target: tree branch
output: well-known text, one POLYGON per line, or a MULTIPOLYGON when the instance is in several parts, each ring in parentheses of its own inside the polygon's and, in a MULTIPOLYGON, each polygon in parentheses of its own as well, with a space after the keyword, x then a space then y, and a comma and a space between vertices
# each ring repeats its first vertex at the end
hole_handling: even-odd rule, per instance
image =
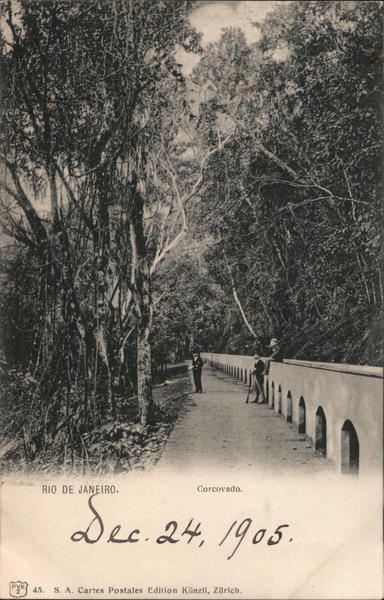
POLYGON ((250 324, 246 316, 243 308, 239 298, 237 292, 235 284, 228 261, 225 249, 223 247, 223 254, 227 268, 227 269, 231 284, 233 296, 237 305, 239 309, 244 323, 249 331, 256 340, 258 336, 250 324))
POLYGON ((46 244, 47 240, 47 234, 41 220, 25 192, 21 184, 17 171, 16 165, 2 156, 1 158, 11 174, 17 193, 8 188, 7 190, 16 201, 21 209, 22 209, 28 221, 34 235, 39 245, 46 244))

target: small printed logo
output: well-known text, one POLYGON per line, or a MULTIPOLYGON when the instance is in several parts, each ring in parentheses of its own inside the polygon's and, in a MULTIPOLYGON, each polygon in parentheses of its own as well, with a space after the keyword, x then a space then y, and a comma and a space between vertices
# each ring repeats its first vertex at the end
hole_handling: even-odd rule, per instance
POLYGON ((9 592, 11 597, 16 598, 22 598, 26 596, 28 591, 28 583, 26 582, 17 581, 13 582, 11 581, 9 584, 9 592))

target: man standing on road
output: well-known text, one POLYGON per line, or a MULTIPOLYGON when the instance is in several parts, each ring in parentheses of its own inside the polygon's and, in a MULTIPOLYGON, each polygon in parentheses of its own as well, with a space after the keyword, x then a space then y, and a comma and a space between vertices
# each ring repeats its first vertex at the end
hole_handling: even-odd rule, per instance
POLYGON ((202 373, 203 361, 200 356, 200 352, 195 352, 192 357, 192 367, 195 390, 196 393, 202 393, 202 386, 201 379, 202 373))
POLYGON ((265 363, 260 357, 258 353, 255 353, 254 358, 254 367, 251 373, 254 379, 255 384, 256 398, 252 403, 262 403, 265 401, 264 392, 264 379, 265 363))

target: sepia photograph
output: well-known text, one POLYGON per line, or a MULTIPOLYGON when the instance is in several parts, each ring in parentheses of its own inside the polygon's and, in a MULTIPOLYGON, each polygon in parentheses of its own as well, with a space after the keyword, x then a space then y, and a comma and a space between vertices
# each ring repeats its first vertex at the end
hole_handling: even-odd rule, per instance
POLYGON ((383 594, 383 147, 383 3, 378 1, 316 0, 0 0, 0 340, 1 598, 255 598, 381 599, 383 594))

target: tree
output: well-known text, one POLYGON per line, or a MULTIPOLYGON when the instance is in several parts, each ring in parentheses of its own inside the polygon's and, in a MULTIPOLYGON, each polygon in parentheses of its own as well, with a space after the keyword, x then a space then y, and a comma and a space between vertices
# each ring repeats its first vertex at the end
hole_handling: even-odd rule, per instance
MULTIPOLYGON (((173 53, 179 44, 189 50, 197 49, 198 37, 187 22, 190 2, 144 2, 129 1, 102 3, 90 1, 82 6, 75 2, 58 3, 22 2, 18 18, 10 1, 1 5, 9 29, 3 41, 2 70, 4 81, 2 147, 2 220, 5 231, 17 242, 28 247, 36 264, 39 314, 35 340, 26 351, 43 379, 48 379, 46 364, 55 361, 66 389, 66 421, 70 438, 73 426, 78 430, 77 411, 71 400, 81 375, 84 381, 84 393, 80 419, 84 427, 85 416, 90 410, 96 423, 116 410, 112 380, 118 371, 118 362, 133 326, 138 344, 138 389, 143 425, 148 422, 151 396, 149 373, 151 368, 148 336, 151 308, 149 272, 150 256, 145 239, 148 213, 152 220, 153 190, 145 197, 143 186, 151 161, 157 161, 151 142, 157 136, 157 152, 163 141, 158 117, 167 112, 166 92, 182 97, 180 76, 174 77, 176 65, 173 53), (42 213, 36 206, 49 198, 49 207, 42 213)), ((163 133, 168 145, 175 131, 163 133)), ((169 250, 163 247, 157 261, 169 250)))
POLYGON ((264 22, 260 42, 247 49, 242 34, 228 30, 219 43, 211 45, 194 73, 194 81, 211 87, 210 107, 223 122, 236 124, 236 132, 218 164, 213 165, 213 175, 204 197, 211 210, 211 223, 229 259, 229 272, 222 256, 220 272, 228 273, 226 286, 235 290, 251 329, 258 335, 283 336, 287 355, 333 360, 377 362, 379 356, 375 333, 383 302, 378 241, 379 236, 381 181, 377 167, 382 146, 379 92, 381 79, 380 64, 380 21, 378 4, 303 2, 278 6, 264 22))
POLYGON ((40 287, 46 298, 41 319, 45 332, 45 362, 56 343, 54 330, 50 327, 60 309, 60 326, 65 332, 61 339, 67 363, 66 388, 71 391, 74 365, 81 363, 86 389, 93 387, 93 411, 96 421, 108 412, 115 415, 114 381, 118 375, 128 339, 135 332, 138 394, 143 426, 151 421, 151 334, 152 312, 151 279, 158 265, 183 237, 187 229, 186 205, 198 194, 204 180, 207 159, 225 146, 226 140, 219 139, 214 146, 207 146, 200 137, 198 124, 190 123, 184 81, 173 56, 177 47, 198 51, 198 37, 188 22, 191 2, 142 2, 124 0, 103 4, 92 1, 81 7, 76 3, 23 3, 19 21, 15 20, 11 3, 4 5, 10 36, 3 57, 3 70, 6 82, 3 147, 3 164, 5 169, 3 214, 6 231, 37 253, 40 267, 40 287), (50 197, 50 213, 43 220, 31 196, 41 199, 46 192, 50 197), (98 378, 103 381, 99 402, 95 400, 98 378), (188 148, 193 157, 178 159, 188 148), (58 297, 63 291, 64 301, 58 304, 58 297))

